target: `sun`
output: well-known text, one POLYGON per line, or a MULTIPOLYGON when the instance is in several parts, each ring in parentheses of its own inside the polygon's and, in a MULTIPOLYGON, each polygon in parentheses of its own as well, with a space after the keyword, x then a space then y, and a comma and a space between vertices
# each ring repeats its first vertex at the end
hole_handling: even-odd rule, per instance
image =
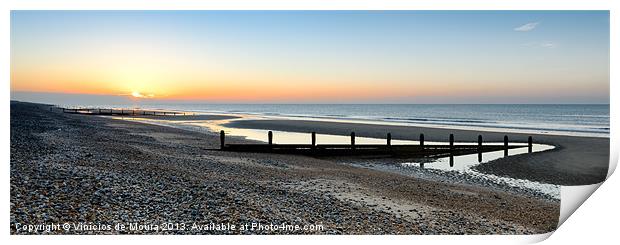
POLYGON ((131 94, 133 97, 138 98, 142 98, 144 97, 141 93, 137 91, 133 91, 131 94))
POLYGON ((132 91, 134 92, 131 92, 131 96, 135 98, 139 98, 146 99, 154 98, 156 96, 153 94, 144 94, 140 92, 136 91, 132 91))

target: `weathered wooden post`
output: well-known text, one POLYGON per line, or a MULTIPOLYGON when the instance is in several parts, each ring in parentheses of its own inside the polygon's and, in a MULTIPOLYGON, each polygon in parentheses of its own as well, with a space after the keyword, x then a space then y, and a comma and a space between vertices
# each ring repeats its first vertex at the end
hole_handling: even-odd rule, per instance
POLYGON ((529 136, 528 139, 528 153, 532 153, 533 145, 533 141, 532 136, 529 136))
POLYGON ((419 138, 420 146, 424 146, 424 134, 420 134, 419 138))
POLYGON ((351 132, 350 136, 351 138, 351 148, 354 149, 355 147, 355 132, 351 132))
POLYGON ((508 156, 508 137, 506 134, 504 137, 504 155, 507 156, 508 156))
POLYGON ((135 115, 135 109, 132 109, 132 115, 135 115))
POLYGON ((481 162, 482 162, 482 135, 479 135, 478 138, 478 161, 481 162))
POLYGON ((273 135, 272 131, 268 131, 268 144, 271 146, 273 143, 273 135))
POLYGON ((454 135, 452 134, 450 134, 449 139, 450 148, 452 149, 454 146, 454 135))
POLYGON ((224 149, 225 143, 225 134, 224 130, 221 130, 220 133, 220 137, 221 149, 224 149))
POLYGON ((391 140, 392 138, 391 133, 387 133, 387 145, 390 146, 391 146, 391 140))
POLYGON ((452 134, 450 134, 449 139, 450 156, 450 167, 453 167, 454 163, 453 155, 454 145, 454 135, 452 134))
POLYGON ((316 146, 316 132, 311 132, 311 142, 313 147, 316 146))

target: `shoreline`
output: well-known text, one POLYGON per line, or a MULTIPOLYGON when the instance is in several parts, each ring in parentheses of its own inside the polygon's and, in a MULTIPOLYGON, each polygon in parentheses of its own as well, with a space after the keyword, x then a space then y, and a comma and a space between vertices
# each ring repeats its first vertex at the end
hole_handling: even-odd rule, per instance
POLYGON ((553 150, 503 158, 481 164, 474 168, 478 171, 499 176, 509 177, 559 185, 585 185, 597 183, 604 181, 607 175, 609 156, 609 138, 548 135, 544 134, 504 133, 468 130, 389 125, 301 120, 240 120, 227 123, 225 127, 308 133, 314 131, 319 134, 348 135, 354 130, 359 137, 384 138, 386 133, 390 132, 394 140, 418 140, 420 133, 424 133, 426 141, 447 141, 449 134, 454 134, 456 142, 475 142, 478 135, 482 135, 484 141, 502 142, 504 135, 508 136, 510 142, 527 142, 527 137, 532 136, 535 143, 542 143, 556 146, 553 150))
MULTIPOLYGON (((15 230, 14 223, 78 222, 222 222, 285 222, 297 224, 323 224, 325 231, 279 232, 274 234, 525 234, 545 233, 556 229, 559 213, 559 202, 527 197, 490 189, 432 181, 340 164, 333 161, 300 156, 225 152, 209 150, 219 144, 218 134, 205 132, 201 133, 132 121, 50 112, 28 103, 11 103, 11 234, 24 234, 15 230)), ((269 232, 160 231, 156 232, 132 232, 138 234, 273 234, 269 232)), ((56 234, 87 234, 93 232, 57 232, 56 234)), ((238 137, 231 137, 231 141, 246 142, 238 137)))

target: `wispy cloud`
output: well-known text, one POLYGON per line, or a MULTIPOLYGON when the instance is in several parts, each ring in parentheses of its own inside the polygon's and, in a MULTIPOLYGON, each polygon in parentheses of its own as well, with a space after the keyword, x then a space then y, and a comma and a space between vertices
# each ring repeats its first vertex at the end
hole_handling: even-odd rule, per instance
POLYGON ((556 47, 556 44, 554 42, 548 41, 543 41, 545 42, 541 42, 540 45, 541 47, 548 48, 552 48, 556 47))
POLYGON ((539 23, 540 22, 531 22, 518 27, 514 28, 514 32, 515 31, 525 32, 530 31, 536 28, 539 23))
POLYGON ((522 45, 529 47, 535 47, 550 48, 554 48, 558 45, 555 42, 551 41, 543 41, 541 42, 531 42, 525 43, 522 45))

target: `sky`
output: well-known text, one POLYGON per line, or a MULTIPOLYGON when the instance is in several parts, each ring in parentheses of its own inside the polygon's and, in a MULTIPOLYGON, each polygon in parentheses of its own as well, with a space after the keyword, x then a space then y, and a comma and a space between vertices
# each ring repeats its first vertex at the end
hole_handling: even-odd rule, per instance
POLYGON ((200 101, 222 103, 609 103, 609 11, 11 11, 11 98, 46 96, 114 97, 147 101, 200 101))

